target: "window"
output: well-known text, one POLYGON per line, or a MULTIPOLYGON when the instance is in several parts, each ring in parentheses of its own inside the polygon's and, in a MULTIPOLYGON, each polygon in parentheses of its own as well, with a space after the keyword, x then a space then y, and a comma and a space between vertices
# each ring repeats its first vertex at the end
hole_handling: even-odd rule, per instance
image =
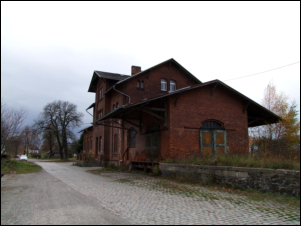
POLYGON ((134 147, 135 147, 136 139, 136 134, 137 134, 136 130, 131 130, 129 131, 128 142, 129 146, 134 147))
POLYGON ((100 154, 102 151, 102 138, 100 135, 99 140, 99 149, 98 150, 100 154))
POLYGON ((171 80, 170 83, 170 90, 171 92, 176 90, 176 82, 173 80, 171 80))
POLYGON ((92 137, 90 137, 90 149, 92 149, 92 137))
POLYGON ((103 110, 104 109, 100 110, 100 118, 104 117, 103 116, 103 110))
POLYGON ((140 88, 140 81, 138 79, 137 84, 137 88, 140 88))
POLYGON ((98 141, 98 137, 96 137, 95 148, 95 150, 98 150, 99 147, 97 146, 99 145, 98 141))
POLYGON ((118 141, 117 134, 114 134, 114 141, 113 154, 116 154, 117 153, 117 149, 118 141))
POLYGON ((99 92, 99 100, 102 99, 102 93, 103 89, 101 88, 99 92))
POLYGON ((141 81, 141 89, 144 89, 144 81, 141 81))
POLYGON ((202 123, 202 128, 215 129, 213 128, 219 129, 217 128, 222 128, 222 125, 219 123, 215 121, 206 121, 202 123))
POLYGON ((167 83, 166 79, 161 79, 161 91, 167 91, 167 83))

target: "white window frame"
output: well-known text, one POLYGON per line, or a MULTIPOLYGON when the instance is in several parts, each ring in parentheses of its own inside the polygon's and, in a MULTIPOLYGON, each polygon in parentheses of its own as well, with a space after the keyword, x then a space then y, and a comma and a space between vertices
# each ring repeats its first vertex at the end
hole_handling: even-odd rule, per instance
POLYGON ((167 80, 165 79, 161 79, 161 91, 167 91, 167 80))
POLYGON ((176 81, 172 80, 170 80, 170 92, 172 92, 176 90, 176 81), (175 89, 172 88, 173 86, 174 88, 175 89))

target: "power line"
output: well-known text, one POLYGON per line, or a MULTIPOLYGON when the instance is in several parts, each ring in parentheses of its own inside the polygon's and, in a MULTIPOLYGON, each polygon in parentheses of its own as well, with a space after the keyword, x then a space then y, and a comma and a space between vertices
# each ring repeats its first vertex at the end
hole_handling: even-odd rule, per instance
POLYGON ((265 71, 249 75, 235 78, 231 79, 223 80, 226 81, 234 80, 238 79, 252 76, 268 72, 282 68, 290 66, 296 64, 300 63, 300 61, 293 63, 279 67, 265 71))

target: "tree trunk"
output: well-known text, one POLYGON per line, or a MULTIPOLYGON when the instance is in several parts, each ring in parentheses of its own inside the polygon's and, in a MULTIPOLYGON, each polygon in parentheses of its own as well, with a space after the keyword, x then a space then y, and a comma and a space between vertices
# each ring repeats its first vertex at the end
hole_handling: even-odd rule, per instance
POLYGON ((64 155, 64 159, 67 160, 68 160, 68 152, 67 139, 66 130, 63 130, 63 141, 64 155))

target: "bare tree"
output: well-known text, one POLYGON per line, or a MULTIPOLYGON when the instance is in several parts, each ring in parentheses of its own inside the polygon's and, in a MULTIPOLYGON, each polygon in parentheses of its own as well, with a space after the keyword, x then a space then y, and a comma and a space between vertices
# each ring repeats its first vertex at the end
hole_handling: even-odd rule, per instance
POLYGON ((18 154, 18 150, 22 143, 22 140, 20 135, 15 135, 17 136, 11 137, 9 138, 7 142, 6 148, 6 152, 10 153, 10 155, 16 157, 18 154))
POLYGON ((29 153, 28 152, 29 147, 35 146, 39 146, 41 142, 40 140, 41 140, 40 136, 37 130, 32 127, 28 126, 24 126, 26 127, 22 130, 21 137, 22 141, 24 145, 24 154, 26 154, 28 156, 29 153))
POLYGON ((17 110, 9 107, 1 98, 1 155, 5 153, 8 140, 13 137, 20 133, 21 128, 24 120, 26 118, 27 112, 24 108, 21 108, 17 110))
POLYGON ((61 159, 68 159, 68 138, 72 138, 73 135, 71 130, 79 125, 82 121, 83 114, 77 111, 77 106, 69 102, 65 101, 55 101, 50 103, 45 106, 43 111, 40 115, 39 119, 35 123, 37 127, 44 130, 52 130, 57 142, 60 151, 61 159))
POLYGON ((48 128, 44 130, 42 137, 43 141, 43 145, 42 145, 44 149, 49 150, 49 157, 50 159, 53 155, 53 151, 55 146, 55 135, 54 133, 51 125, 46 126, 48 127, 48 128))

